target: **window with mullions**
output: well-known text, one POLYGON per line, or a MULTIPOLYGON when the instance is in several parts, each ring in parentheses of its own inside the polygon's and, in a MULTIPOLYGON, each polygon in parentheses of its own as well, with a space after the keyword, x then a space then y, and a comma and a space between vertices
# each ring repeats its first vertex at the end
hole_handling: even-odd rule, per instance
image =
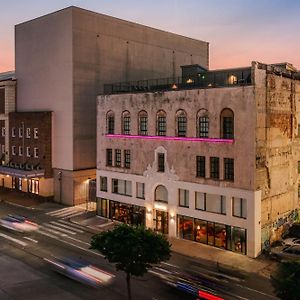
POLYGON ((100 177, 100 191, 108 192, 107 191, 107 177, 101 176, 100 177))
POLYGON ((185 137, 187 132, 187 119, 186 114, 185 112, 181 110, 182 111, 177 112, 176 116, 177 120, 177 136, 181 137, 185 137))
POLYGON ((163 111, 161 111, 157 113, 157 135, 160 136, 166 136, 166 113, 163 111))
POLYGON ((227 108, 221 112, 221 134, 222 138, 227 139, 233 139, 234 137, 234 115, 232 110, 227 108))
POLYGON ((124 150, 124 167, 126 168, 130 168, 131 155, 130 150, 124 150))
POLYGON ((148 119, 147 112, 143 111, 142 110, 139 114, 139 135, 146 136, 148 135, 148 119))
POLYGON ((115 149, 115 165, 113 166, 117 167, 121 167, 121 150, 119 149, 115 149))
POLYGON ((209 132, 209 120, 208 116, 201 116, 203 117, 199 117, 198 133, 198 137, 203 138, 208 138, 209 132))
POLYGON ((122 133, 126 135, 130 135, 130 121, 131 123, 130 117, 130 113, 128 111, 124 111, 126 112, 123 112, 122 117, 122 133))
POLYGON ((233 216, 241 218, 247 218, 247 200, 243 198, 240 198, 234 197, 232 203, 232 212, 233 216))
POLYGON ((224 158, 224 179, 227 180, 234 181, 234 159, 228 158, 224 158))
POLYGON ((205 170, 206 169, 205 166, 205 156, 197 156, 196 159, 196 175, 197 177, 201 177, 205 178, 206 173, 205 170))
POLYGON ((179 189, 179 206, 182 207, 189 207, 189 191, 184 189, 179 189))
POLYGON ((106 149, 106 165, 108 166, 112 166, 112 149, 106 149))
POLYGON ((110 111, 110 112, 107 113, 107 133, 110 134, 114 134, 115 121, 114 114, 114 113, 110 111))
POLYGON ((219 179, 219 158, 217 157, 210 157, 210 177, 213 179, 219 179))
POLYGON ((130 181, 118 179, 113 178, 112 181, 112 193, 114 193, 128 196, 132 196, 132 182, 130 181))

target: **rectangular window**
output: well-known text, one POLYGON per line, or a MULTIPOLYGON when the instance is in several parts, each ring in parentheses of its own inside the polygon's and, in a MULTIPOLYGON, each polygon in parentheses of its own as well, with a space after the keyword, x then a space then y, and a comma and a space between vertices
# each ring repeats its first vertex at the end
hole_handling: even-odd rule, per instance
POLYGON ((37 158, 39 157, 38 150, 38 148, 34 148, 34 157, 37 158))
POLYGON ((165 170, 165 157, 164 153, 159 153, 157 154, 158 164, 158 172, 164 172, 165 170))
POLYGON ((205 164, 205 156, 197 156, 196 159, 196 175, 197 177, 201 177, 205 178, 206 173, 205 172, 205 168, 206 170, 205 166, 206 162, 205 164))
POLYGON ((206 194, 206 203, 205 201, 206 207, 206 211, 216 213, 222 214, 226 214, 226 200, 225 196, 221 195, 213 194, 206 194))
POLYGON ((0 91, 0 113, 3 114, 5 113, 5 88, 1 88, 0 91))
POLYGON ((130 150, 124 150, 124 167, 126 168, 130 168, 131 159, 131 155, 130 150))
POLYGON ((219 179, 219 158, 217 157, 210 157, 210 177, 214 179, 219 179))
POLYGON ((22 138, 23 136, 23 129, 21 126, 19 129, 19 138, 22 138))
POLYGON ((16 128, 14 127, 12 127, 11 135, 12 137, 16 137, 16 128))
POLYGON ((148 135, 147 122, 147 116, 142 116, 138 119, 140 120, 139 125, 139 134, 143 136, 147 136, 148 135))
POLYGON ((128 196, 132 196, 132 183, 131 181, 116 179, 113 178, 112 181, 112 193, 114 193, 128 196))
POLYGON ((205 211, 206 209, 206 193, 199 192, 195 192, 195 209, 200 210, 201 210, 205 211))
POLYGON ((108 166, 112 166, 112 149, 106 149, 106 165, 108 166))
POLYGON ((130 135, 130 116, 127 116, 123 117, 123 134, 128 135, 130 135))
POLYGON ((223 117, 223 138, 226 139, 233 139, 234 137, 234 121, 233 117, 223 117))
POLYGON ((232 208, 232 212, 233 216, 242 218, 246 218, 247 216, 247 212, 246 199, 242 198, 233 197, 232 208))
POLYGON ((5 133, 6 133, 5 127, 2 127, 1 133, 2 131, 2 137, 5 137, 5 133))
POLYGON ((199 132, 198 136, 201 138, 208 138, 209 130, 209 118, 206 116, 204 116, 199 118, 199 132))
POLYGON ((298 174, 300 174, 300 161, 298 161, 298 174))
POLYGON ((177 123, 178 121, 178 136, 180 137, 184 137, 186 136, 187 126, 187 120, 185 116, 178 116, 177 123))
POLYGON ((184 189, 179 189, 179 206, 184 207, 189 207, 189 191, 184 189))
POLYGON ((160 136, 166 136, 166 117, 164 116, 159 116, 157 119, 157 135, 160 136))
POLYGON ((19 146, 19 156, 22 156, 23 154, 23 147, 21 146, 19 146))
POLYGON ((107 191, 107 177, 100 176, 100 191, 108 192, 107 191))
POLYGON ((30 147, 26 147, 26 155, 27 157, 31 157, 31 154, 30 147))
POLYGON ((34 128, 34 139, 38 139, 38 128, 34 128))
POLYGON ((16 155, 16 146, 12 146, 12 155, 16 155))
POLYGON ((228 158, 224 158, 224 179, 227 180, 234 181, 234 159, 228 158))
POLYGON ((298 185, 298 197, 300 197, 300 185, 298 185))
POLYGON ((31 131, 30 133, 30 128, 26 128, 26 138, 30 138, 31 134, 30 135, 31 131))
POLYGON ((137 182, 136 185, 136 197, 141 199, 145 199, 145 185, 146 184, 137 182))
POLYGON ((5 154, 5 145, 1 145, 1 148, 2 154, 5 154))
POLYGON ((119 149, 115 149, 115 167, 121 167, 121 150, 119 149))

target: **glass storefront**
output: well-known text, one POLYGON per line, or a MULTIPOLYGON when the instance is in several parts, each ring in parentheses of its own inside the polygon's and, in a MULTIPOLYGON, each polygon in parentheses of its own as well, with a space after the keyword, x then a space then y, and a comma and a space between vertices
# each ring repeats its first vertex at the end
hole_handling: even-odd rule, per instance
POLYGON ((101 198, 98 199, 97 212, 100 216, 111 219, 115 220, 131 225, 145 225, 145 208, 139 206, 122 203, 111 200, 101 198))
POLYGON ((156 219, 155 217, 155 229, 156 231, 164 234, 168 234, 168 212, 157 210, 155 212, 156 219))
POLYGON ((180 215, 178 215, 177 219, 178 237, 184 239, 191 240, 202 243, 221 248, 235 252, 246 254, 246 229, 208 221, 198 219, 180 215))

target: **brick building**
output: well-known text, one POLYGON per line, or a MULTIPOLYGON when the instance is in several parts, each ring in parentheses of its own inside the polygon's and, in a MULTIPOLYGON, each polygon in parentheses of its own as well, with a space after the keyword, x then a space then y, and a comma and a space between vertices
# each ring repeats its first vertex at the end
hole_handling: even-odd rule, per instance
POLYGON ((99 215, 131 224, 143 224, 163 233, 256 257, 266 244, 279 238, 285 227, 299 217, 299 167, 300 155, 299 148, 300 100, 300 75, 290 64, 269 65, 253 62, 251 66, 246 68, 211 71, 196 65, 182 67, 182 78, 114 84, 106 86, 107 95, 98 96, 97 145, 97 194, 99 215))

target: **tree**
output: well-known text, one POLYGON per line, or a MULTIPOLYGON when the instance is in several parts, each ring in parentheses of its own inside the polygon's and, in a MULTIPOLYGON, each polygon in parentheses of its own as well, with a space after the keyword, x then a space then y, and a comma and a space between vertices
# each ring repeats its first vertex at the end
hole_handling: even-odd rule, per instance
POLYGON ((112 230, 100 233, 93 236, 91 240, 91 248, 99 251, 111 263, 116 263, 116 270, 123 270, 126 274, 126 279, 128 294, 128 299, 131 300, 131 291, 130 280, 132 275, 137 276, 143 276, 148 270, 152 264, 156 264, 169 259, 170 257, 170 249, 171 245, 168 241, 165 236, 156 233, 150 229, 146 229, 142 226, 134 227, 122 224, 117 226, 112 230))
POLYGON ((276 295, 281 299, 286 300, 295 300, 299 299, 300 291, 300 261, 283 261, 279 266, 275 274, 271 277, 271 281, 273 286, 275 290, 276 295))

